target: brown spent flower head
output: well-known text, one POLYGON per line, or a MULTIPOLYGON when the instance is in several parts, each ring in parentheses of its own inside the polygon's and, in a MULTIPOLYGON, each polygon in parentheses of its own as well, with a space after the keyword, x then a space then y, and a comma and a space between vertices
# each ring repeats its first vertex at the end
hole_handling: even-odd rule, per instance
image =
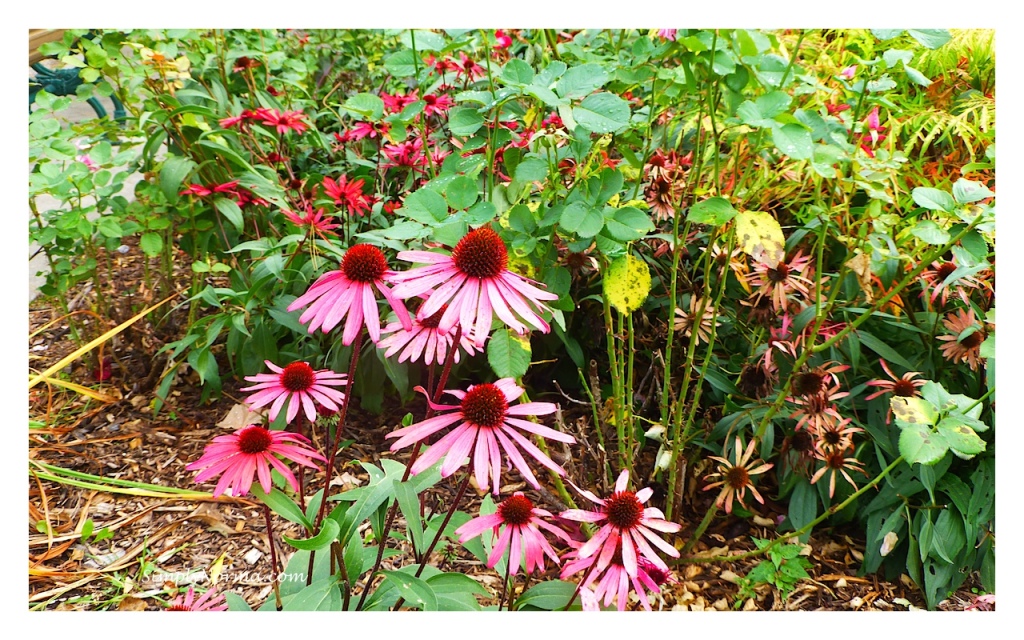
POLYGON ((939 347, 944 357, 951 362, 967 362, 972 371, 977 371, 979 364, 983 363, 985 359, 980 356, 980 346, 987 336, 987 330, 976 319, 973 308, 968 310, 960 309, 947 315, 943 322, 947 333, 936 338, 945 343, 939 347), (959 338, 966 330, 976 326, 978 328, 962 338, 959 338))
MULTIPOLYGON (((715 502, 720 507, 724 506, 726 513, 731 513, 734 499, 746 508, 744 498, 748 488, 757 501, 764 505, 764 500, 753 485, 751 477, 765 472, 771 469, 774 465, 770 463, 764 463, 760 458, 752 462, 750 460, 757 444, 757 439, 752 439, 744 452, 738 435, 735 440, 734 455, 734 462, 730 462, 726 457, 710 456, 709 459, 717 461, 719 465, 717 472, 707 475, 706 480, 710 480, 717 477, 722 479, 704 486, 705 491, 720 487, 721 491, 715 502)), ((723 456, 728 454, 723 450, 723 456)))

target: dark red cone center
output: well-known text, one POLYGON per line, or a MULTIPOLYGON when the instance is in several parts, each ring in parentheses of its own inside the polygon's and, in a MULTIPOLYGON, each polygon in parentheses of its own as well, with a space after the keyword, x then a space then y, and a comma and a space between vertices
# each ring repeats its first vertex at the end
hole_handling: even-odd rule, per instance
POLYGON ((461 409, 466 420, 476 426, 488 428, 496 428, 503 424, 508 406, 504 394, 494 384, 487 383, 474 386, 468 391, 462 400, 461 409))
POLYGON ((449 305, 443 305, 437 312, 430 316, 419 321, 420 325, 426 328, 433 329, 437 328, 443 316, 449 305))
POLYGON ((529 523, 532 517, 533 504, 526 496, 517 494, 508 498, 499 505, 498 509, 498 513, 504 522, 510 525, 525 525, 529 523))
POLYGON ((912 397, 916 395, 916 388, 912 381, 903 379, 893 382, 893 394, 897 396, 908 397, 912 397))
POLYGON ((280 375, 281 385, 290 392, 299 392, 308 390, 315 384, 315 374, 311 366, 304 362, 295 362, 286 366, 280 375))
POLYGON ((630 529, 639 524, 643 514, 643 506, 634 493, 630 491, 615 492, 611 497, 607 499, 604 507, 609 523, 621 529, 630 529))
POLYGON ((785 281, 789 275, 790 269, 786 263, 780 262, 776 268, 769 268, 766 273, 769 281, 776 283, 780 283, 785 281))
POLYGON ((256 425, 248 426, 238 434, 240 451, 247 454, 256 454, 264 452, 271 446, 273 441, 267 429, 256 425))
POLYGON ((750 482, 750 477, 745 467, 735 466, 726 471, 726 481, 729 487, 738 490, 747 486, 750 482))
POLYGON ((349 248, 342 260, 341 269, 344 274, 349 280, 368 283, 377 281, 382 278, 388 267, 386 259, 382 251, 373 245, 361 244, 349 248))
POLYGON ((816 372, 811 372, 801 373, 794 377, 793 384, 793 391, 797 394, 807 396, 820 393, 823 389, 824 376, 816 372))
POLYGON ((495 278, 507 269, 508 261, 508 256, 506 247, 498 234, 489 228, 484 227, 470 232, 460 240, 452 252, 452 257, 456 267, 462 272, 471 277, 482 278, 495 278))

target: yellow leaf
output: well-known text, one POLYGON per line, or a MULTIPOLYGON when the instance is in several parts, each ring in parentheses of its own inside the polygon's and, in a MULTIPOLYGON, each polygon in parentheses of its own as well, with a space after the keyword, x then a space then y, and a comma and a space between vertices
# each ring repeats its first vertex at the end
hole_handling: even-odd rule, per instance
POLYGON ((896 419, 905 423, 923 425, 934 425, 938 417, 937 412, 931 404, 920 398, 896 396, 891 398, 890 405, 896 419))
POLYGON ((651 276, 647 263, 629 254, 618 258, 611 263, 603 281, 604 296, 612 306, 622 313, 630 313, 639 308, 648 296, 651 286, 651 276))
POLYGON ((743 252, 747 253, 753 260, 766 264, 773 268, 777 266, 785 257, 785 239, 781 227, 775 218, 769 213, 757 211, 744 211, 736 215, 736 234, 739 246, 743 252))
POLYGON ((218 583, 220 576, 223 571, 226 553, 222 553, 213 564, 210 571, 210 577, 211 583, 215 585, 218 583))

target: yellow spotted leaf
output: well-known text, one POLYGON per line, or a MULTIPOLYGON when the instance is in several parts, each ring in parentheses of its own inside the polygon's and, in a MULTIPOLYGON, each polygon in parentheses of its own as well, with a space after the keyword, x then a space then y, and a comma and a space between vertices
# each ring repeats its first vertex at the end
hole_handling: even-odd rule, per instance
POLYGON ((646 299, 650 291, 651 285, 651 276, 647 264, 642 260, 631 255, 625 255, 614 260, 610 265, 603 281, 604 296, 612 306, 622 313, 630 313, 639 308, 646 299))
POLYGON ((740 248, 754 260, 768 265, 774 268, 784 259, 785 251, 785 239, 781 227, 775 218, 769 213, 757 211, 746 211, 736 214, 735 219, 737 240, 740 248))
POLYGON ((896 419, 901 422, 914 425, 934 425, 938 417, 937 413, 933 406, 925 400, 920 398, 896 396, 891 399, 891 408, 896 419))

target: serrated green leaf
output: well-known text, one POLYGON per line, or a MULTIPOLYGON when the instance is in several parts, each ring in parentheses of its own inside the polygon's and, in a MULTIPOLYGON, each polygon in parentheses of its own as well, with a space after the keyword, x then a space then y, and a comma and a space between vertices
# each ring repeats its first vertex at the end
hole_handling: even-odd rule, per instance
POLYGON ((595 63, 588 63, 569 68, 561 77, 556 85, 555 89, 562 98, 572 99, 585 97, 608 81, 608 75, 603 66, 595 63))
POLYGON ((515 335, 509 329, 502 329, 494 332, 488 342, 486 350, 488 362, 495 373, 499 378, 521 378, 529 368, 531 351, 528 339, 524 340, 515 335))
POLYGON ((938 210, 946 212, 952 212, 955 208, 956 204, 952 196, 948 193, 944 191, 930 187, 915 187, 911 193, 913 200, 917 205, 930 210, 938 210))
POLYGON ((738 213, 728 200, 723 197, 716 196, 697 203, 690 207, 687 215, 687 219, 694 223, 705 224, 719 226, 727 223, 733 219, 738 213))
POLYGON ((936 427, 939 433, 944 437, 950 448, 966 456, 971 457, 980 453, 986 449, 986 444, 975 432, 971 427, 954 417, 947 417, 940 421, 936 427))
POLYGON ((142 235, 140 239, 140 245, 144 253, 150 257, 159 256, 163 248, 163 239, 158 233, 148 232, 142 235))
POLYGON ((604 218, 600 210, 583 202, 577 201, 566 206, 561 215, 559 222, 560 227, 564 230, 576 234, 582 238, 591 238, 599 233, 604 224, 604 218))
POLYGON ((455 177, 448 185, 445 192, 446 197, 451 208, 457 210, 467 209, 475 203, 478 199, 479 191, 476 180, 464 175, 455 177))
POLYGON ((378 120, 382 117, 384 110, 384 102, 379 96, 369 93, 357 93, 346 100, 343 106, 345 110, 355 114, 366 120, 374 121, 378 120))
POLYGON ((453 135, 462 136, 471 136, 484 124, 484 118, 478 109, 470 107, 454 107, 449 112, 449 129, 453 135))
POLYGON ((899 440, 899 451, 909 464, 916 464, 929 465, 938 463, 948 451, 948 445, 942 435, 932 431, 930 427, 917 424, 911 424, 902 429, 899 440))
POLYGON ((616 132, 628 126, 630 118, 630 111, 628 103, 617 95, 605 91, 588 96, 576 107, 572 109, 573 117, 578 124, 589 131, 600 134, 616 132))
POLYGON ((935 245, 944 245, 949 241, 950 237, 949 233, 937 225, 934 221, 928 220, 921 220, 911 230, 912 234, 928 244, 935 245))
POLYGON ((988 187, 978 182, 960 178, 953 184, 953 197, 957 204, 966 204, 976 202, 995 195, 988 187))
POLYGON ((535 75, 531 66, 526 62, 518 58, 512 58, 506 64, 500 75, 501 79, 510 84, 527 85, 533 81, 535 75))
POLYGON ((813 152, 813 144, 811 132, 799 124, 791 123, 780 126, 776 124, 772 129, 773 143, 782 153, 794 159, 801 160, 811 159, 813 152))

